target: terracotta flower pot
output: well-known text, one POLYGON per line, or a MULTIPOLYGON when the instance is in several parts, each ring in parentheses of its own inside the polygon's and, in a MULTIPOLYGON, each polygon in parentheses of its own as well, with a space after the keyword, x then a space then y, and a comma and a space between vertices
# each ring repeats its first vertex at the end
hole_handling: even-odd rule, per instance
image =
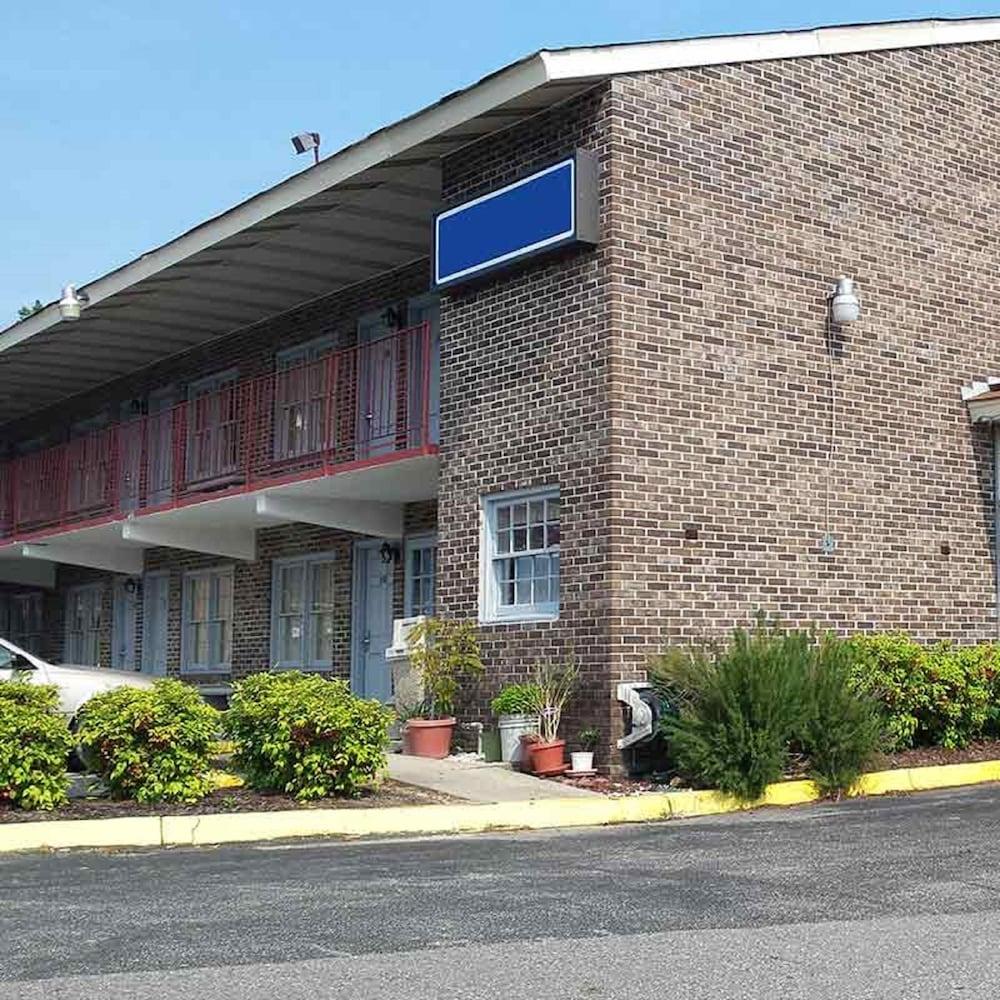
POLYGON ((518 770, 529 773, 533 771, 533 752, 534 746, 540 742, 540 738, 536 731, 520 735, 520 752, 518 760, 512 762, 512 766, 518 770))
POLYGON ((404 731, 404 749, 407 754, 417 756, 436 759, 443 759, 449 755, 453 732, 456 722, 454 717, 439 719, 411 719, 407 721, 404 731))
POLYGON ((532 747, 532 768, 535 774, 541 776, 563 773, 568 768, 564 760, 565 740, 557 740, 550 743, 536 742, 532 747))

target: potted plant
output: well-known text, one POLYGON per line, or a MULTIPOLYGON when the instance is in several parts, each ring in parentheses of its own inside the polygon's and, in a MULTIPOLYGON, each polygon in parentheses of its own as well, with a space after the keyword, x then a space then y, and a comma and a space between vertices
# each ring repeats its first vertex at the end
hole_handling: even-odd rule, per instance
POLYGON ((475 628, 471 622, 428 617, 414 625, 407 638, 411 665, 420 674, 425 694, 419 717, 412 717, 407 720, 403 732, 405 752, 412 755, 440 759, 448 755, 456 722, 454 715, 455 702, 462 678, 481 676, 483 669, 475 628))
POLYGON ((588 774, 594 772, 593 759, 595 750, 599 744, 601 737, 600 732, 591 726, 582 730, 578 736, 578 742, 583 750, 570 753, 572 765, 571 773, 578 774, 588 774))
POLYGON ((573 661, 560 665, 545 664, 537 668, 535 682, 535 709, 539 722, 539 741, 533 744, 531 751, 532 771, 541 776, 563 773, 568 768, 564 762, 565 740, 558 739, 558 733, 564 708, 574 688, 578 671, 573 661))
POLYGON ((499 693, 491 702, 491 709, 498 718, 501 748, 501 760, 516 766, 520 764, 522 756, 521 736, 538 732, 538 719, 535 713, 537 694, 534 683, 512 683, 504 686, 499 693))

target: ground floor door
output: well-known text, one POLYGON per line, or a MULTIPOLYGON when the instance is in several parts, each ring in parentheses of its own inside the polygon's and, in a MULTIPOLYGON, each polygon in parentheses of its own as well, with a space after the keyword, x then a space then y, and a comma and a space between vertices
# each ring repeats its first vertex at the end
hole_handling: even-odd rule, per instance
POLYGON ((384 653, 391 644, 393 620, 393 563, 383 561, 380 551, 383 539, 355 543, 354 551, 352 636, 353 640, 352 673, 352 689, 360 696, 388 702, 392 699, 391 673, 384 653))
POLYGON ((167 633, 169 606, 169 575, 165 573, 150 573, 145 576, 143 584, 143 616, 141 668, 143 672, 156 676, 166 675, 167 657, 167 633))
POLYGON ((136 670, 137 611, 138 607, 137 592, 138 588, 136 579, 132 577, 116 580, 113 587, 111 667, 121 670, 136 670))

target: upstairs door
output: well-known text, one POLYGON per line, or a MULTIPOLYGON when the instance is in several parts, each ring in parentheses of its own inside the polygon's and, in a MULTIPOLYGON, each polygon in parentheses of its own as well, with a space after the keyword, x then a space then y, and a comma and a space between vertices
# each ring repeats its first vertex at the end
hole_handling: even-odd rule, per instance
POLYGON ((354 554, 352 633, 353 639, 352 686, 357 695, 367 698, 374 698, 386 703, 392 700, 391 672, 384 653, 392 641, 393 617, 393 563, 383 563, 380 554, 381 539, 355 543, 354 554))
POLYGON ((147 435, 148 469, 148 506, 156 506, 166 503, 171 499, 173 490, 174 449, 173 426, 175 409, 177 402, 177 390, 173 385, 151 392, 148 403, 147 435))
POLYGON ((433 294, 409 300, 407 326, 412 327, 428 323, 429 334, 426 340, 422 334, 416 333, 411 341, 412 359, 408 367, 408 384, 407 388, 409 440, 410 447, 439 443, 440 401, 439 298, 433 294), (428 397, 426 407, 427 427, 425 433, 424 424, 425 407, 424 400, 425 393, 428 397), (430 355, 429 363, 424 356, 429 349, 430 355))
POLYGON ((67 445, 67 512, 72 513, 83 513, 103 507, 113 486, 110 481, 112 457, 108 414, 104 412, 91 418, 74 423, 70 430, 70 440, 67 445))
POLYGON ((120 510, 124 513, 134 512, 140 505, 143 424, 142 405, 140 400, 136 399, 121 404, 119 416, 119 500, 120 510))
POLYGON ((112 606, 111 667, 121 670, 136 670, 137 615, 138 605, 137 591, 138 587, 137 580, 132 577, 116 579, 114 583, 112 606))
POLYGON ((380 312, 361 317, 358 328, 358 393, 357 458, 367 458, 393 451, 396 445, 397 423, 397 374, 399 366, 399 338, 394 336, 385 314, 380 312))
POLYGON ((201 379, 189 386, 188 397, 188 433, 187 480, 189 485, 208 487, 219 485, 232 480, 239 468, 238 400, 237 373, 235 369, 201 379))
POLYGON ((143 609, 141 669, 145 673, 156 676, 165 676, 167 666, 167 634, 169 611, 169 573, 148 573, 143 580, 143 609))

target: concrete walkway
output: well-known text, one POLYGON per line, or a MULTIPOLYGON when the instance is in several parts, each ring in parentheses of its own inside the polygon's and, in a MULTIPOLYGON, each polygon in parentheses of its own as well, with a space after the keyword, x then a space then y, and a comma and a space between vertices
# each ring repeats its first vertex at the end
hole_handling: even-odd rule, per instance
POLYGON ((461 758, 438 760, 398 754, 389 754, 389 776, 396 780, 475 802, 483 803, 576 797, 594 797, 597 793, 561 782, 549 781, 511 770, 508 766, 461 758))

